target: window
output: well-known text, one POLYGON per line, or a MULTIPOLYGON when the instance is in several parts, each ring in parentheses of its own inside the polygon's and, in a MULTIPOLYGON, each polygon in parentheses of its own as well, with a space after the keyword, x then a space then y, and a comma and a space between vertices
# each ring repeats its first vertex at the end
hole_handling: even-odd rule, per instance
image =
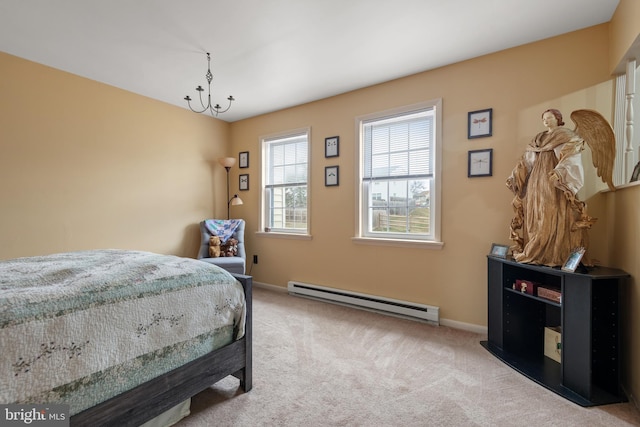
POLYGON ((309 151, 308 147, 309 135, 309 129, 305 129, 262 138, 263 166, 262 195, 263 227, 265 231, 300 234, 308 234, 308 169, 309 151))
POLYGON ((439 196, 440 192, 439 171, 441 99, 357 118, 360 144, 359 211, 360 238, 373 239, 390 239, 410 241, 440 242, 439 196))

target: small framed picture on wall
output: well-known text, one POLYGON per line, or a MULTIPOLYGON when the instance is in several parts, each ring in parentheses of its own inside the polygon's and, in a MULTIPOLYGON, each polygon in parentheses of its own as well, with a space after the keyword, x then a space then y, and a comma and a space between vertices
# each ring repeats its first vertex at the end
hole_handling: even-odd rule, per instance
POLYGON ((249 190, 249 175, 247 174, 243 174, 239 175, 239 189, 243 191, 248 190, 249 190))
POLYGON ((468 177, 485 177, 492 176, 492 171, 493 149, 483 149, 479 150, 470 150, 468 153, 468 177))
POLYGON ((468 139, 487 137, 492 136, 492 108, 482 110, 472 111, 468 113, 468 139))
POLYGON ((338 186, 339 184, 339 167, 337 166, 328 166, 330 167, 325 167, 325 186, 338 186))
POLYGON ((243 152, 240 152, 239 155, 239 168, 248 168, 249 166, 249 152, 247 151, 243 152))
POLYGON ((334 137, 325 138, 325 158, 336 157, 340 156, 339 155, 339 136, 332 136, 334 137))

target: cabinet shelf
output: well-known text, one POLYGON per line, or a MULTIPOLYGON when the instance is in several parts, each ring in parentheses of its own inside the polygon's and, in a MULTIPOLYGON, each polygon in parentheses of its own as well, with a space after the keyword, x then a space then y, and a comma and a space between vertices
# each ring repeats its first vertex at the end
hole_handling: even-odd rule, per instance
POLYGON ((510 367, 552 391, 581 406, 592 406, 627 401, 620 385, 620 323, 619 304, 622 284, 628 276, 624 271, 597 266, 584 273, 573 273, 554 268, 518 263, 512 260, 488 256, 488 340, 480 342, 487 350, 510 367), (535 282, 560 290, 562 303, 511 289, 517 279, 535 282), (562 333, 561 364, 544 355, 544 328, 560 326, 562 333))
POLYGON ((518 295, 525 298, 529 298, 547 304, 558 307, 561 307, 561 303, 558 303, 549 299, 544 298, 525 293, 518 291, 508 287, 505 287, 504 290, 511 293, 518 295))
POLYGON ((533 357, 520 356, 505 352, 487 341, 481 341, 481 345, 496 357, 515 370, 537 383, 563 397, 583 407, 588 407, 607 404, 618 403, 626 401, 624 397, 606 391, 596 386, 592 388, 591 398, 588 399, 562 384, 562 379, 561 364, 554 361, 546 357, 533 357))

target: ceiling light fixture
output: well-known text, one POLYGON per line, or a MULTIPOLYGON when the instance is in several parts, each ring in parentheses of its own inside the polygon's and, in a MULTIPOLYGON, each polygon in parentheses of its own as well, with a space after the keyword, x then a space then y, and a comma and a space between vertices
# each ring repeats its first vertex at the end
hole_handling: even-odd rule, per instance
POLYGON ((192 100, 188 95, 184 98, 188 103, 189 108, 194 112, 198 113, 202 113, 209 110, 213 117, 215 111, 215 116, 216 116, 229 110, 231 103, 235 100, 232 95, 228 97, 229 104, 226 109, 222 109, 222 107, 218 104, 212 105, 211 100, 211 84, 213 77, 210 68, 210 55, 207 51, 208 69, 206 74, 206 78, 208 83, 208 101, 206 105, 203 101, 202 97, 203 87, 199 85, 196 89, 199 93, 200 101, 202 106, 202 110, 196 110, 192 107, 190 103, 192 100))

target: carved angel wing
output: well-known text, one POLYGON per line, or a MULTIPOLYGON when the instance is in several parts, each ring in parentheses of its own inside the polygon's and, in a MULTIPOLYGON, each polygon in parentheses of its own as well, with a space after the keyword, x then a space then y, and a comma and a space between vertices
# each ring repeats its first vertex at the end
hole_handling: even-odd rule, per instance
POLYGON ((608 121, 599 113, 593 110, 581 109, 572 112, 570 117, 576 125, 575 132, 586 141, 590 148, 592 153, 592 159, 598 175, 608 186, 612 191, 616 191, 612 178, 616 151, 615 142, 615 135, 608 121))

